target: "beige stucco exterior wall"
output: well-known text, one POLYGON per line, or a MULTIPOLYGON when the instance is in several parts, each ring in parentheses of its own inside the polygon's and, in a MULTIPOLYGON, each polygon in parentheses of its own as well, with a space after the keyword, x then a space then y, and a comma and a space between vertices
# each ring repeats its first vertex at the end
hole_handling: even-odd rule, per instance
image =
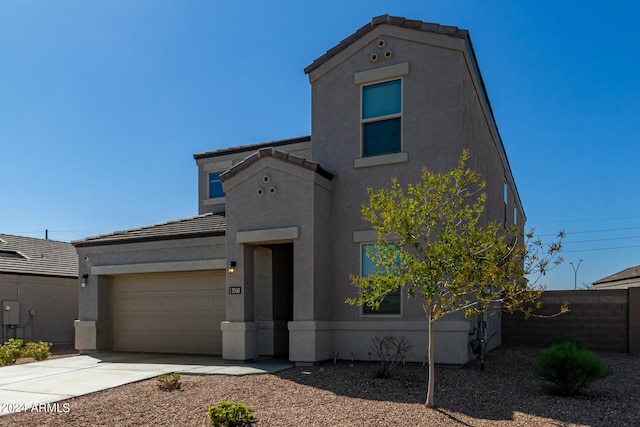
MULTIPOLYGON (((229 150, 232 152, 219 154, 209 157, 196 159, 196 164, 198 168, 198 214, 211 213, 225 212, 225 198, 213 199, 209 199, 209 173, 215 171, 226 171, 253 153, 255 149, 242 150, 240 147, 238 150, 229 150)), ((285 152, 304 158, 310 158, 311 154, 311 141, 306 141, 297 143, 284 145, 278 147, 279 150, 285 152)))
MULTIPOLYGON (((185 271, 192 268, 224 268, 230 260, 237 263, 235 273, 227 275, 227 286, 241 289, 240 294, 226 294, 227 319, 222 325, 224 359, 247 360, 283 348, 280 333, 285 319, 270 319, 277 298, 273 291, 273 258, 291 252, 292 280, 292 312, 287 322, 289 359, 298 362, 314 362, 338 357, 368 360, 372 337, 388 335, 407 336, 415 346, 410 361, 423 361, 426 354, 427 322, 419 300, 402 297, 400 316, 362 315, 361 308, 345 305, 345 299, 356 295, 357 289, 350 284, 349 275, 360 273, 361 244, 375 241, 370 225, 361 219, 360 205, 367 201, 366 188, 389 187, 393 175, 403 183, 418 180, 423 167, 446 172, 456 165, 463 148, 471 151, 470 168, 479 171, 488 184, 486 218, 511 225, 517 207, 517 225, 524 226, 525 215, 465 39, 383 24, 362 36, 309 74, 312 94, 312 122, 313 144, 309 141, 278 145, 275 149, 315 161, 335 175, 332 181, 307 168, 270 156, 235 170, 233 175, 223 179, 224 198, 208 199, 208 172, 226 170, 240 163, 257 148, 231 149, 195 157, 198 168, 198 213, 226 211, 227 227, 225 236, 207 238, 79 247, 80 275, 89 274, 89 286, 79 289, 80 312, 76 328, 76 345, 85 350, 108 348, 110 341, 109 287, 112 275, 144 271, 185 271), (361 159, 361 85, 395 77, 402 78, 402 153, 361 159), (378 62, 371 62, 371 53, 378 53, 378 62), (385 40, 383 52, 378 48, 377 41, 385 40), (503 196, 505 182, 508 187, 506 205, 503 196), (385 50, 392 53, 388 61, 382 57, 385 50), (275 248, 280 244, 288 245, 284 251, 275 248)), ((456 314, 436 323, 436 363, 466 363, 469 359, 469 333, 475 325, 456 314)), ((489 318, 489 335, 498 332, 491 346, 499 344, 500 318, 489 318)))
MULTIPOLYGON (((334 336, 335 351, 356 353, 355 358, 363 358, 364 338, 357 344, 349 337, 358 335, 339 331, 348 329, 351 322, 370 323, 371 327, 396 323, 397 335, 413 335, 416 350, 415 359, 420 359, 426 351, 422 336, 415 330, 425 330, 425 319, 419 300, 409 300, 403 295, 401 316, 362 316, 360 308, 344 305, 345 298, 354 296, 357 290, 349 284, 349 275, 360 273, 360 242, 354 240, 354 233, 371 227, 361 219, 360 205, 367 201, 366 187, 389 187, 391 175, 405 183, 419 179, 422 167, 446 172, 455 166, 463 149, 469 149, 471 153, 470 167, 480 173, 488 185, 487 218, 513 225, 513 207, 518 207, 518 225, 524 225, 523 211, 509 169, 501 154, 502 147, 495 132, 464 40, 447 36, 392 26, 380 26, 356 41, 308 75, 312 86, 312 159, 336 173, 331 199, 331 294, 332 320, 337 323, 334 336), (402 152, 406 154, 406 161, 397 156, 390 159, 393 163, 357 168, 361 154, 361 89, 362 75, 382 75, 389 79, 395 77, 383 69, 409 70, 398 75, 402 80, 402 152), (385 40, 385 49, 392 52, 392 60, 379 59, 376 64, 370 61, 372 53, 382 54, 377 45, 378 40, 385 40), (505 181, 508 186, 508 200, 505 208, 503 189, 505 181)), ((463 320, 460 314, 441 321, 439 339, 462 352, 462 356, 440 354, 438 362, 464 362, 469 330, 474 326, 463 320)), ((489 319, 490 334, 498 330, 499 319, 489 319)), ((499 342, 499 333, 492 343, 499 342)))
POLYGON ((76 247, 79 258, 79 278, 88 273, 89 276, 85 287, 77 285, 78 299, 78 316, 75 324, 75 347, 82 352, 111 349, 111 318, 110 295, 111 278, 115 275, 124 274, 225 269, 226 264, 224 236, 208 237, 118 244, 76 247))
POLYGON ((69 344, 74 342, 74 332, 73 323, 78 313, 78 281, 74 278, 10 274, 2 273, 0 277, 0 301, 10 300, 19 302, 20 314, 19 323, 16 329, 8 329, 4 336, 5 329, 3 324, 0 333, 0 339, 6 340, 13 337, 22 338, 25 342, 32 341, 45 341, 60 344, 69 344))
MULTIPOLYGON (((287 243, 293 246, 293 311, 289 324, 299 322, 311 322, 329 319, 330 309, 327 300, 329 286, 328 239, 331 182, 313 171, 273 157, 264 157, 223 182, 226 199, 227 228, 226 232, 227 258, 237 262, 237 273, 228 276, 228 286, 239 286, 243 291, 238 295, 227 295, 227 316, 229 323, 223 327, 223 357, 230 359, 249 359, 258 355, 259 330, 255 315, 264 309, 256 306, 266 302, 256 300, 255 296, 262 293, 261 287, 270 285, 256 281, 265 278, 254 270, 261 266, 257 261, 256 247, 287 243)), ((331 340, 326 332, 317 331, 296 333, 289 326, 290 340, 289 353, 292 360, 320 360, 313 349, 317 340, 331 340)))

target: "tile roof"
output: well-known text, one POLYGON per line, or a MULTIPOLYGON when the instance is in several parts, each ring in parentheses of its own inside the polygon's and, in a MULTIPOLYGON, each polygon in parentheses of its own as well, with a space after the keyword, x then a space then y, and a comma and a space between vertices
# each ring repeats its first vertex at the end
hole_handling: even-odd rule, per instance
POLYGON ((4 234, 0 234, 0 273, 69 277, 78 278, 78 258, 75 248, 70 243, 4 234))
POLYGON ((226 219, 224 214, 214 214, 209 213, 193 217, 166 222, 148 226, 105 234, 71 242, 76 247, 82 247, 115 244, 178 239, 224 235, 226 228, 226 219))
POLYGON ((311 141, 311 136, 302 136, 304 137, 299 137, 267 142, 239 146, 220 149, 201 153, 194 154, 194 159, 198 160, 198 159, 214 157, 230 154, 234 154, 249 151, 254 151, 268 147, 275 147, 311 141))
POLYGON ((332 180, 334 175, 317 163, 304 158, 280 151, 272 147, 260 149, 250 156, 246 158, 241 162, 235 165, 231 169, 220 175, 220 180, 224 181, 234 176, 241 171, 245 169, 262 158, 271 157, 308 169, 317 173, 327 179, 332 180))
POLYGON ((612 282, 626 280, 640 277, 640 264, 626 269, 606 277, 594 282, 594 285, 612 282))
POLYGON ((375 17, 368 23, 343 40, 337 45, 330 49, 324 54, 315 60, 303 70, 307 75, 319 67, 331 58, 348 47, 351 44, 380 25, 386 24, 398 26, 421 31, 437 33, 459 38, 464 38, 468 37, 468 31, 454 26, 445 26, 435 23, 430 23, 419 20, 412 20, 401 17, 395 17, 387 14, 375 17))

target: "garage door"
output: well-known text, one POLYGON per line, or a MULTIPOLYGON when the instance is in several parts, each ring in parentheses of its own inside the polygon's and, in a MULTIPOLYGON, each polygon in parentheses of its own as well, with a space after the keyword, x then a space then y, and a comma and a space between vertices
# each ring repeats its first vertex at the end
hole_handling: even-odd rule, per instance
POLYGON ((192 272, 144 274, 112 276, 111 297, 113 350, 124 351, 209 354, 222 354, 222 337, 220 325, 225 319, 225 271, 212 272, 192 272))

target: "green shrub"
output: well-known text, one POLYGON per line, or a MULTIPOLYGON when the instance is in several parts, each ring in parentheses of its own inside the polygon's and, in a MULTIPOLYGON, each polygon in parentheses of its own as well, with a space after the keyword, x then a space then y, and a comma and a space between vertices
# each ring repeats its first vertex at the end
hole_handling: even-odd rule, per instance
POLYGON ((543 350, 537 358, 535 364, 536 372, 543 378, 553 383, 550 390, 553 394, 568 396, 574 396, 595 380, 606 377, 611 371, 610 366, 601 361, 594 353, 583 348, 580 343, 571 340, 556 343, 543 350))
POLYGON ((180 381, 180 375, 177 373, 171 373, 167 374, 162 374, 157 377, 158 382, 158 386, 161 390, 166 391, 179 390, 181 386, 180 381))
POLYGON ((550 342, 549 346, 551 346, 568 342, 575 344, 578 348, 583 349, 584 349, 584 344, 582 340, 574 336, 568 335, 563 335, 556 338, 555 338, 550 342))
POLYGON ((47 359, 51 355, 50 350, 52 343, 40 341, 36 342, 29 342, 25 345, 24 352, 24 356, 31 357, 37 361, 41 361, 47 359))
POLYGON ((5 366, 14 364, 17 359, 23 357, 24 351, 22 347, 23 341, 22 339, 12 339, 7 342, 4 345, 0 346, 0 365, 5 366))
POLYGON ((253 414, 253 410, 252 406, 247 406, 241 403, 237 403, 226 400, 217 403, 217 405, 213 405, 208 408, 207 415, 212 426, 217 427, 236 427, 251 426, 256 420, 253 414))

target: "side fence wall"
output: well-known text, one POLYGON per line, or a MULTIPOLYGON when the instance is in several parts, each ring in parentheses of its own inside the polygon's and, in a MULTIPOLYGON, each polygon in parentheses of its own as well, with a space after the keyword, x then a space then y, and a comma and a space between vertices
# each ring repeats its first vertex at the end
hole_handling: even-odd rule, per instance
POLYGON ((618 352, 640 354, 640 287, 620 290, 546 291, 542 297, 542 308, 534 313, 543 316, 551 316, 558 313, 563 302, 568 302, 570 312, 550 318, 531 316, 527 319, 520 313, 502 315, 502 343, 506 346, 546 347, 554 339, 562 337, 576 337, 583 341, 587 349, 595 351, 618 352))

